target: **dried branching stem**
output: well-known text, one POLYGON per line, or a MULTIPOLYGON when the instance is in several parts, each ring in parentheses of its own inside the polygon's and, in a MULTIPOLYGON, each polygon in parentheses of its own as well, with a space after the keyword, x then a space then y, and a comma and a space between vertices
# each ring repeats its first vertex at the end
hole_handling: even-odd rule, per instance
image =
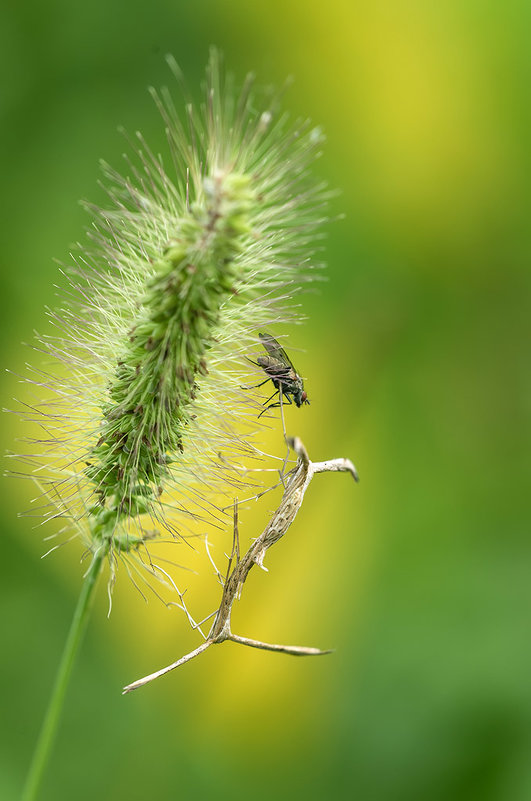
POLYGON ((285 488, 280 504, 262 533, 252 544, 244 556, 240 557, 239 548, 238 517, 237 505, 234 506, 234 534, 232 551, 229 561, 220 604, 211 629, 204 643, 172 664, 124 687, 123 694, 139 688, 199 655, 212 645, 228 640, 252 647, 300 656, 321 655, 332 652, 311 647, 271 644, 233 634, 231 630, 230 622, 233 603, 240 595, 243 586, 252 567, 256 565, 266 570, 263 564, 266 551, 285 534, 299 511, 307 488, 315 473, 326 472, 350 472, 355 480, 359 481, 356 469, 350 460, 342 458, 313 463, 309 459, 307 452, 301 440, 297 437, 288 440, 289 445, 297 455, 297 464, 286 476, 285 488))

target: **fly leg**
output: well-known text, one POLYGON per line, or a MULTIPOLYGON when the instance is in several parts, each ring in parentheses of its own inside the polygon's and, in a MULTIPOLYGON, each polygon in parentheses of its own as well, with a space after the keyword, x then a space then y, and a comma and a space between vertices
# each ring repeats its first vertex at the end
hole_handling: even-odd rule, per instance
MULTIPOLYGON (((277 403, 273 403, 268 406, 264 409, 262 411, 258 416, 259 419, 265 412, 266 412, 271 408, 277 407, 281 404, 277 403)), ((268 403, 278 393, 281 391, 277 389, 276 389, 272 396, 266 401, 265 401, 264 405, 268 403)))
POLYGON ((263 381, 257 384, 258 385, 246 386, 240 386, 241 389, 248 390, 255 388, 258 388, 262 386, 267 383, 270 379, 269 377, 263 381))
MULTIPOLYGON (((267 411, 273 408, 277 408, 282 406, 282 402, 276 402, 269 405, 260 413, 259 417, 267 411)), ((292 403, 290 396, 286 394, 283 394, 284 399, 285 398, 289 405, 293 404, 292 403)), ((273 398, 276 392, 266 402, 266 403, 273 398)), ((280 389, 276 391, 280 393, 280 389)))

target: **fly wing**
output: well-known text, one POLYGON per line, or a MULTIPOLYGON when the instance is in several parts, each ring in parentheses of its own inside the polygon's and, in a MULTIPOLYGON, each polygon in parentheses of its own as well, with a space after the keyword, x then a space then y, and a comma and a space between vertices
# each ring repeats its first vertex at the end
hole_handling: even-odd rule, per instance
POLYGON ((295 367, 288 356, 285 351, 274 337, 267 333, 259 333, 259 337, 265 349, 272 358, 288 367, 292 368, 295 373, 296 373, 295 367))

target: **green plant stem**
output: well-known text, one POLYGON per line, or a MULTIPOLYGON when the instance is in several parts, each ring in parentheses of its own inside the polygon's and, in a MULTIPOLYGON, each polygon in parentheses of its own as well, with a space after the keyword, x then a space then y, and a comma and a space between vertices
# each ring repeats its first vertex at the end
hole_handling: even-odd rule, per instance
POLYGON ((107 548, 102 545, 94 555, 90 567, 85 577, 65 645, 52 693, 33 756, 21 801, 34 801, 37 795, 45 768, 49 758, 55 738, 68 684, 75 658, 85 630, 98 578, 101 572, 107 548))

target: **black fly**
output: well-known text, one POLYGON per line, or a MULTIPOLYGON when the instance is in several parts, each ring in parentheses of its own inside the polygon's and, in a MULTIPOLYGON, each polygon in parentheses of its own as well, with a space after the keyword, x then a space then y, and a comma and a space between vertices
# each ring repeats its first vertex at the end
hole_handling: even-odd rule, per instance
POLYGON ((268 355, 258 356, 256 364, 262 368, 268 377, 254 387, 259 387, 271 380, 275 388, 275 393, 264 403, 269 403, 278 392, 281 397, 279 401, 270 404, 260 413, 259 417, 267 411, 272 408, 281 406, 282 396, 286 399, 287 403, 291 404, 293 399, 297 407, 310 403, 301 378, 287 354, 274 337, 267 333, 260 333, 259 337, 268 355))

